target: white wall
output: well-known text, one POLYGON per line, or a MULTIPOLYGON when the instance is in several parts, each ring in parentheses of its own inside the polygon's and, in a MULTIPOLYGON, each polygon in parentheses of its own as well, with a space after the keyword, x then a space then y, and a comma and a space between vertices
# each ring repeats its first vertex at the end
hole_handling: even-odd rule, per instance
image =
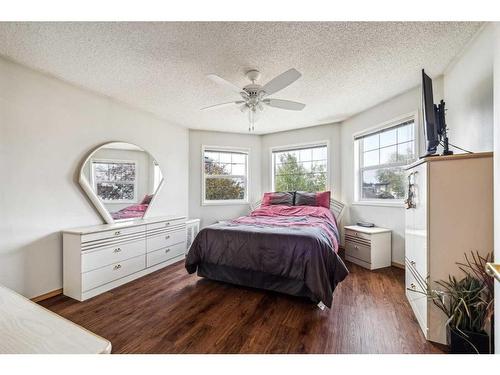
POLYGON ((249 204, 241 204, 208 205, 202 206, 201 202, 202 162, 202 157, 201 150, 203 145, 208 146, 214 146, 244 148, 249 149, 249 192, 249 202, 255 202, 260 198, 261 192, 261 139, 259 135, 228 133, 207 131, 189 130, 189 215, 193 218, 201 218, 201 227, 212 224, 219 220, 229 219, 244 215, 249 212, 249 204))
POLYGON ((262 137, 262 167, 261 171, 262 177, 262 189, 265 193, 272 190, 272 169, 271 148, 278 147, 300 144, 320 142, 325 141, 329 141, 329 183, 334 197, 340 198, 341 194, 341 183, 340 185, 341 171, 340 138, 340 124, 330 124, 295 130, 281 132, 264 135, 262 137))
POLYGON ((486 151, 491 151, 493 147, 493 62, 494 50, 493 46, 494 32, 494 26, 490 24, 485 27, 469 44, 463 52, 446 70, 444 76, 444 94, 447 108, 448 108, 446 120, 450 129, 449 136, 450 142, 458 146, 475 152, 486 151))
POLYGON ((0 282, 30 298, 62 287, 62 239, 60 231, 65 228, 103 223, 102 219, 84 196, 77 182, 78 170, 83 159, 96 146, 109 141, 122 141, 137 144, 152 154, 160 164, 165 177, 165 184, 151 211, 152 216, 175 214, 187 214, 188 204, 188 130, 168 123, 149 114, 129 107, 105 97, 86 91, 0 58, 0 272, 0 282))
MULTIPOLYGON (((375 206, 363 204, 355 204, 354 189, 355 170, 354 159, 354 148, 353 135, 362 131, 379 125, 410 113, 417 113, 417 121, 416 126, 419 131, 418 138, 422 138, 422 128, 420 120, 421 93, 420 86, 391 99, 350 118, 342 123, 341 130, 341 149, 342 171, 341 179, 342 185, 342 201, 350 205, 345 215, 345 223, 355 223, 359 220, 373 222, 378 226, 392 229, 392 261, 404 265, 404 252, 405 246, 404 242, 405 210, 403 206, 396 207, 392 206, 375 206)), ((434 93, 436 98, 442 97, 442 81, 439 77, 434 79, 434 93)))

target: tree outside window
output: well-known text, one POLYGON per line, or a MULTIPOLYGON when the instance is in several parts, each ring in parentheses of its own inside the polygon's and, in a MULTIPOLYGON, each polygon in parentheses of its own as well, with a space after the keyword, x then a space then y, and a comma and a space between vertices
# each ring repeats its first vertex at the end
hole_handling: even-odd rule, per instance
POLYGON ((322 145, 313 147, 293 149, 273 152, 273 162, 274 166, 273 181, 274 191, 302 191, 315 192, 327 190, 327 146, 322 145))
POLYGON ((136 193, 137 185, 136 180, 137 170, 137 166, 134 161, 94 160, 92 163, 92 178, 97 196, 102 200, 108 202, 128 203, 137 201, 136 193))
POLYGON ((400 200, 404 199, 407 186, 404 167, 415 160, 415 128, 414 120, 412 119, 386 129, 357 138, 359 153, 359 200, 400 200))
POLYGON ((247 153, 239 151, 231 151, 212 149, 205 149, 203 153, 204 173, 204 186, 203 199, 205 203, 211 203, 237 201, 247 201, 247 153))

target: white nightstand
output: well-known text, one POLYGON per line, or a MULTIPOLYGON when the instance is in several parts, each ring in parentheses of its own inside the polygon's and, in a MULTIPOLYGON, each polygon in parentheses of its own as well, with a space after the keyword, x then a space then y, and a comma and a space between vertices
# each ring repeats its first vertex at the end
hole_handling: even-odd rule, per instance
POLYGON ((377 227, 367 228, 355 225, 344 226, 345 234, 345 254, 346 260, 371 270, 391 266, 391 230, 377 227))

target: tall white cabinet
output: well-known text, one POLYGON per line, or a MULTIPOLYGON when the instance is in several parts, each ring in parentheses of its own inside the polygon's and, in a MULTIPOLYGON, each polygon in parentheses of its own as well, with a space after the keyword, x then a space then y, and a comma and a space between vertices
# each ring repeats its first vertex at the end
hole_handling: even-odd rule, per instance
POLYGON ((493 251, 493 166, 492 153, 477 153, 446 156, 438 156, 421 159, 408 168, 407 174, 413 187, 414 195, 411 208, 406 209, 405 241, 406 285, 406 295, 422 330, 427 339, 436 342, 446 344, 446 335, 445 318, 441 311, 421 293, 425 287, 419 279, 429 277, 432 287, 436 287, 435 281, 448 279, 448 275, 463 277, 455 262, 464 261, 464 254, 476 250, 483 254, 493 251))

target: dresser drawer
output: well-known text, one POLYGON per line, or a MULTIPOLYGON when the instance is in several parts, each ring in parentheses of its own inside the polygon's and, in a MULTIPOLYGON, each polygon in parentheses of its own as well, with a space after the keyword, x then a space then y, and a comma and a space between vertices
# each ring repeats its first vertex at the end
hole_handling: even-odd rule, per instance
POLYGON ((405 277, 406 279, 406 294, 409 302, 414 312, 418 322, 426 338, 428 329, 427 322, 427 317, 428 301, 427 296, 423 293, 425 286, 419 284, 416 280, 411 270, 407 268, 405 277))
POLYGON ((153 230, 164 228, 168 228, 178 226, 182 224, 186 224, 184 219, 173 219, 175 220, 170 220, 159 222, 148 224, 147 225, 147 229, 148 231, 153 230))
POLYGON ((346 250, 346 255, 355 258, 362 260, 368 263, 371 263, 371 248, 368 246, 357 243, 350 241, 346 241, 345 243, 346 247, 345 252, 346 250))
POLYGON ((135 242, 128 242, 110 247, 103 248, 98 250, 88 251, 82 253, 82 272, 90 271, 104 266, 123 261, 127 259, 133 258, 146 253, 146 241, 143 239, 135 242))
POLYGON ((186 247, 186 243, 182 242, 168 247, 166 248, 154 251, 147 254, 147 267, 150 267, 181 255, 185 254, 186 247))
POLYGON ((151 237, 147 237, 147 252, 151 252, 157 250, 171 246, 178 243, 186 241, 186 229, 181 229, 183 230, 172 232, 164 232, 158 235, 155 235, 151 237))
POLYGON ((371 235, 369 234, 363 233, 348 229, 345 229, 345 234, 347 238, 347 236, 351 236, 354 238, 359 238, 361 239, 369 242, 371 238, 371 235))
POLYGON ((87 291, 139 271, 145 269, 145 254, 137 257, 129 259, 94 270, 82 274, 82 290, 87 291))
POLYGON ((406 262, 409 264, 424 278, 428 277, 427 256, 427 238, 424 232, 409 230, 405 230, 405 244, 406 262))
POLYGON ((92 233, 87 234, 83 234, 81 240, 83 244, 90 242, 97 241, 95 242, 101 241, 114 240, 118 239, 122 237, 126 238, 127 237, 133 237, 134 234, 140 235, 145 233, 146 225, 138 225, 140 226, 127 227, 119 229, 115 229, 111 230, 92 233))

